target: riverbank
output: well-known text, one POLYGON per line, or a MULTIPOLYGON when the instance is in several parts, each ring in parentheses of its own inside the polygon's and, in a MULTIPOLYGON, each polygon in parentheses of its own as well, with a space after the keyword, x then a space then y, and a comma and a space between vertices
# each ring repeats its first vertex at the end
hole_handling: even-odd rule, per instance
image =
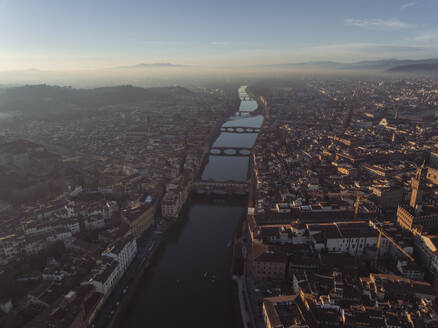
MULTIPOLYGON (((241 317, 243 321, 244 327, 250 327, 257 328, 261 326, 260 321, 256 314, 248 292, 248 276, 251 274, 249 270, 249 265, 251 249, 251 239, 248 228, 248 217, 250 209, 256 206, 255 200, 257 179, 255 170, 255 158, 252 152, 249 158, 247 175, 249 182, 248 198, 246 215, 242 222, 241 233, 236 234, 233 245, 233 277, 238 287, 238 294, 241 313, 241 317)), ((257 111, 265 117, 267 113, 265 105, 256 97, 252 93, 251 97, 257 99, 258 106, 256 111, 257 111)))
POLYGON ((217 123, 215 130, 210 137, 208 143, 208 148, 203 153, 201 161, 201 164, 197 173, 195 176, 196 179, 201 179, 205 168, 207 166, 209 157, 209 151, 210 149, 220 136, 222 132, 221 133, 221 128, 228 120, 229 122, 229 117, 233 114, 239 111, 240 103, 241 105, 241 101, 239 98, 239 101, 236 101, 236 107, 231 107, 229 111, 226 111, 224 115, 222 120, 217 123))
MULTIPOLYGON (((166 233, 148 268, 136 286, 126 313, 123 317, 123 327, 164 326, 222 327, 241 328, 240 308, 237 288, 231 277, 233 248, 232 241, 243 225, 242 220, 246 215, 247 197, 242 198, 208 195, 200 196, 190 192, 186 203, 179 216, 166 233), (186 309, 196 309, 195 313, 186 309)), ((248 158, 216 157, 205 156, 205 160, 196 177, 202 178, 206 176, 214 180, 246 180, 248 171, 248 158)), ((217 133, 209 141, 210 147, 221 139, 231 144, 248 143, 247 146, 251 148, 254 138, 244 134, 232 133, 222 134, 219 129, 224 123, 217 125, 217 133)), ((246 120, 253 122, 253 116, 238 118, 240 124, 246 120)))
MULTIPOLYGON (((177 218, 167 219, 158 227, 153 227, 138 241, 138 254, 130 266, 129 271, 122 279, 110 296, 111 302, 107 300, 94 323, 95 327, 99 328, 108 327, 112 328, 123 327, 123 323, 126 318, 128 309, 133 305, 133 301, 137 298, 138 291, 145 288, 144 281, 148 281, 148 268, 156 264, 166 243, 165 240, 171 239, 172 231, 181 229, 186 222, 187 217, 188 207, 193 198, 200 202, 198 198, 194 197, 190 187, 185 200, 177 218), (148 241, 157 231, 160 237, 148 241), (111 305, 115 303, 119 305, 115 308, 111 305), (129 278, 125 277, 129 274, 129 278)), ((240 105, 240 100, 235 102, 237 107, 231 107, 228 111, 224 113, 222 120, 218 121, 216 128, 210 137, 208 146, 203 154, 203 161, 208 162, 208 153, 211 146, 220 135, 220 128, 238 108, 240 105)), ((204 169, 204 165, 201 165, 196 176, 200 176, 204 169)))
POLYGON ((129 306, 130 310, 126 315, 123 327, 141 327, 148 325, 177 326, 200 326, 217 327, 240 327, 238 319, 238 313, 234 312, 233 303, 233 287, 230 274, 231 260, 231 248, 229 244, 243 214, 246 200, 220 202, 210 197, 201 197, 191 195, 186 208, 182 211, 180 219, 175 222, 166 234, 148 269, 143 276, 140 283, 136 288, 137 292, 129 306), (200 317, 194 317, 180 308, 183 303, 185 308, 196 308, 201 312, 200 317), (217 322, 212 324, 210 318, 217 318, 217 322), (172 316, 168 316, 168 311, 172 312, 172 316))

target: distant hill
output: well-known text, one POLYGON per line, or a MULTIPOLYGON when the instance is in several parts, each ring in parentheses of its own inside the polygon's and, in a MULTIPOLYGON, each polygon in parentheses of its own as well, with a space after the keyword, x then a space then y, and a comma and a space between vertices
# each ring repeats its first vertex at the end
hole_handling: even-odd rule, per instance
POLYGON ((373 70, 386 71, 399 66, 423 64, 438 64, 438 58, 431 58, 433 59, 417 60, 408 60, 388 59, 369 61, 363 61, 352 63, 344 63, 328 61, 302 62, 304 63, 293 63, 270 65, 263 65, 267 67, 309 69, 343 70, 373 70))
POLYGON ((111 87, 106 87, 91 89, 74 89, 70 87, 66 87, 43 85, 26 85, 28 86, 4 89, 0 95, 0 112, 44 113, 51 113, 66 111, 77 108, 84 109, 93 109, 104 106, 122 104, 139 103, 149 101, 178 101, 178 99, 197 96, 190 90, 180 87, 170 87, 148 88, 135 87, 130 85, 111 87))
POLYGON ((438 63, 438 58, 431 58, 433 59, 419 60, 408 60, 388 59, 372 61, 362 61, 348 65, 344 65, 346 69, 368 69, 387 70, 397 66, 406 65, 417 64, 421 64, 438 63))
POLYGON ((394 67, 386 71, 391 72, 399 72, 420 73, 438 73, 438 63, 432 63, 430 64, 419 64, 403 65, 394 67))
POLYGON ((0 198, 15 203, 19 203, 25 201, 33 201, 58 194, 63 191, 67 186, 65 177, 61 175, 63 168, 62 157, 49 151, 43 146, 27 140, 12 140, 14 141, 0 142, 0 198))
POLYGON ((318 69, 316 68, 323 69, 341 69, 345 64, 337 62, 327 61, 314 61, 312 62, 291 63, 279 64, 267 65, 263 65, 263 66, 275 68, 313 68, 318 69))
POLYGON ((132 69, 151 68, 157 68, 176 67, 185 67, 185 65, 176 64, 168 63, 152 63, 148 64, 144 63, 142 63, 138 64, 129 66, 120 66, 116 68, 121 69, 132 69))
POLYGON ((43 176, 47 175, 54 169, 60 166, 61 161, 60 156, 50 152, 43 146, 26 140, 15 140, 0 144, 0 167, 14 173, 24 175, 43 176))

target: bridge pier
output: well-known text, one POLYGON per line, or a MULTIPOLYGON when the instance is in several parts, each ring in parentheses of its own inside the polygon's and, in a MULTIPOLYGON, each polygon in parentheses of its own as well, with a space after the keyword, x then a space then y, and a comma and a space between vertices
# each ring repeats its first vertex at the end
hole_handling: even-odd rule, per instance
POLYGON ((209 155, 214 156, 226 156, 245 157, 250 156, 252 149, 253 148, 243 147, 211 147, 209 153, 209 155))
POLYGON ((216 181, 212 181, 198 180, 193 183, 194 189, 201 189, 206 191, 208 195, 215 192, 223 193, 228 195, 238 193, 248 193, 249 189, 249 182, 230 181, 222 182, 216 181))
POLYGON ((236 112, 235 115, 236 116, 241 116, 251 114, 254 112, 252 111, 240 111, 240 110, 236 112))
POLYGON ((258 133, 260 132, 260 128, 258 127, 254 127, 236 126, 231 126, 229 127, 221 127, 220 130, 221 132, 230 133, 258 133))

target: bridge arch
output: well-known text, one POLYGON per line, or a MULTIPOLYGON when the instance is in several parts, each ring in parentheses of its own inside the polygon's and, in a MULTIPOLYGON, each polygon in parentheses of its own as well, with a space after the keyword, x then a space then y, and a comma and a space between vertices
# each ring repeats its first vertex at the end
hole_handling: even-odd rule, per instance
POLYGON ((249 189, 249 181, 225 181, 203 180, 198 180, 193 183, 194 190, 201 190, 208 193, 213 193, 218 192, 222 193, 231 194, 235 193, 244 194, 248 193, 249 189))
POLYGON ((221 127, 220 131, 222 132, 231 133, 256 133, 260 132, 260 128, 258 127, 237 126, 236 126, 233 126, 229 127, 221 127))
POLYGON ((250 155, 252 150, 252 148, 246 147, 231 147, 233 146, 228 147, 224 146, 225 147, 221 147, 217 146, 219 147, 211 147, 209 151, 209 155, 212 156, 236 156, 246 157, 250 155))

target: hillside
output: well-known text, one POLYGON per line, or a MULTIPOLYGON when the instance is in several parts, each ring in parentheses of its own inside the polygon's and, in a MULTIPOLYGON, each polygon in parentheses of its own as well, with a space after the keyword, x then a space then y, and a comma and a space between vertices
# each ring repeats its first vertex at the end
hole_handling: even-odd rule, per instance
POLYGON ((420 73, 438 73, 438 63, 434 63, 430 64, 419 64, 403 65, 392 68, 387 71, 389 72, 399 72, 420 73))
POLYGON ((438 64, 438 58, 432 58, 430 59, 418 60, 414 60, 406 59, 408 60, 390 59, 376 60, 353 62, 355 63, 346 63, 326 61, 305 62, 299 63, 293 63, 270 65, 265 65, 265 67, 276 68, 293 68, 297 69, 334 70, 374 70, 383 71, 391 69, 396 67, 408 65, 433 64, 438 64))
POLYGON ((166 68, 181 67, 185 67, 185 65, 168 63, 153 63, 149 64, 145 63, 141 63, 139 64, 128 66, 120 66, 116 68, 121 69, 134 69, 153 68, 166 68))
POLYGON ((0 112, 4 112, 41 113, 59 112, 77 108, 84 109, 91 109, 111 105, 138 103, 153 101, 157 102, 166 101, 176 101, 197 96, 193 92, 181 87, 169 87, 151 88, 147 89, 128 85, 126 86, 106 87, 91 89, 74 89, 70 87, 64 87, 44 85, 30 85, 26 86, 6 89, 0 94, 0 112))
POLYGON ((62 167, 62 162, 60 156, 47 150, 44 146, 25 140, 15 140, 4 143, 0 143, 0 198, 8 201, 29 200, 37 199, 42 196, 45 197, 53 192, 59 192, 64 186, 64 179, 60 178, 59 173, 62 167))

